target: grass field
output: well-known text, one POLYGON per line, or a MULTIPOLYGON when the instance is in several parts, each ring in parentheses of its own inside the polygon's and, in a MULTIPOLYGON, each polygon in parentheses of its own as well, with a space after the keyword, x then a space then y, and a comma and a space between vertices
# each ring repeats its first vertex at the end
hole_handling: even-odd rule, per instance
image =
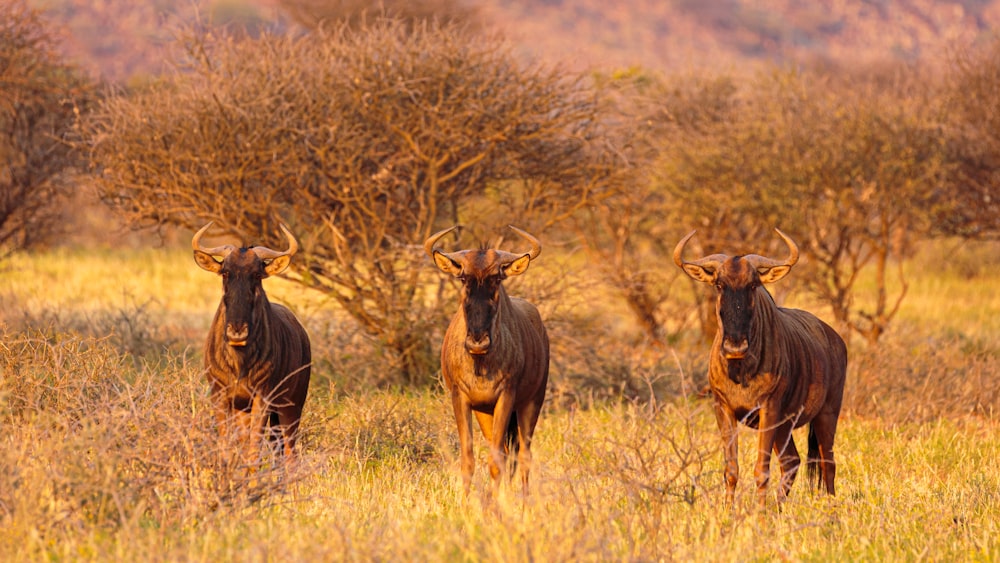
POLYGON ((300 464, 288 470, 270 458, 251 475, 230 463, 213 427, 201 367, 201 343, 222 290, 219 280, 195 267, 187 250, 61 251, 14 257, 0 269, 0 561, 359 561, 858 560, 1000 561, 1000 370, 996 366, 1000 333, 1000 274, 991 248, 930 249, 918 259, 948 265, 933 269, 913 264, 910 291, 900 316, 877 350, 855 341, 838 439, 837 497, 813 494, 800 479, 782 510, 754 508, 750 431, 741 432, 741 479, 734 511, 722 511, 721 453, 709 402, 676 391, 695 387, 707 352, 703 344, 682 342, 656 359, 619 341, 599 343, 607 353, 625 358, 639 381, 658 391, 642 400, 572 393, 575 381, 557 367, 551 376, 554 393, 539 422, 529 495, 513 484, 491 499, 482 440, 472 494, 463 498, 453 418, 439 386, 410 390, 377 389, 366 384, 365 370, 374 370, 357 335, 321 300, 280 279, 264 282, 271 299, 292 305, 311 331, 317 358, 304 424, 300 464))

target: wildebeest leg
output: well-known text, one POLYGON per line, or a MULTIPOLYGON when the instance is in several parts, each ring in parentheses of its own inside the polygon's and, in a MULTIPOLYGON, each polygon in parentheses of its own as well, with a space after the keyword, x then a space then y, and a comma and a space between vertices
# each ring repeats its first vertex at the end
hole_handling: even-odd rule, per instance
POLYGON ((781 469, 781 477, 778 492, 778 500, 781 504, 787 497, 795 480, 801 461, 799 453, 792 437, 793 422, 789 420, 781 424, 776 430, 774 436, 774 452, 779 457, 781 469))
POLYGON ((500 394, 494 407, 493 416, 492 434, 490 438, 490 462, 489 467, 491 476, 493 480, 494 492, 496 493, 499 487, 501 473, 506 463, 506 440, 507 430, 511 417, 514 416, 513 411, 514 396, 512 392, 506 391, 500 394))
POLYGON ((233 412, 233 406, 226 396, 223 388, 213 381, 210 392, 210 396, 214 406, 214 413, 217 425, 217 429, 221 437, 225 439, 231 439, 233 430, 231 427, 233 412))
POLYGON ((261 446, 264 438, 269 415, 269 411, 267 403, 259 394, 255 394, 252 400, 251 407, 246 420, 246 461, 256 464, 260 459, 261 446))
POLYGON ((734 504, 735 489, 738 481, 739 472, 738 461, 737 423, 734 413, 716 400, 714 404, 714 410, 722 441, 722 446, 725 460, 724 473, 724 479, 726 487, 726 506, 731 509, 734 504))
POLYGON ((518 425, 518 438, 519 442, 518 461, 520 468, 523 494, 528 495, 529 474, 532 457, 530 448, 534 430, 538 420, 542 404, 541 398, 524 403, 517 411, 518 425))
POLYGON ((473 411, 479 426, 488 444, 492 442, 493 420, 492 413, 477 410, 473 411))
POLYGON ((475 462, 473 454, 471 406, 463 394, 457 391, 452 391, 452 402, 459 436, 460 446, 461 470, 465 495, 467 496, 470 490, 472 477, 474 472, 475 462))
POLYGON ((758 502, 759 508, 764 508, 766 504, 766 493, 770 478, 770 467, 772 451, 775 447, 775 441, 778 429, 789 422, 779 420, 780 409, 766 405, 761 407, 759 411, 758 442, 758 457, 755 469, 755 477, 757 489, 758 502))
POLYGON ((810 424, 810 429, 809 433, 810 445, 809 459, 807 461, 811 474, 815 474, 817 467, 819 474, 816 483, 817 487, 825 486, 827 493, 835 496, 835 486, 836 464, 834 458, 834 440, 839 413, 820 412, 810 424), (818 451, 813 451, 814 447, 818 451))
POLYGON ((278 410, 278 421, 282 438, 284 458, 288 461, 294 463, 296 458, 295 449, 298 435, 298 431, 301 415, 301 410, 293 407, 286 407, 278 410))

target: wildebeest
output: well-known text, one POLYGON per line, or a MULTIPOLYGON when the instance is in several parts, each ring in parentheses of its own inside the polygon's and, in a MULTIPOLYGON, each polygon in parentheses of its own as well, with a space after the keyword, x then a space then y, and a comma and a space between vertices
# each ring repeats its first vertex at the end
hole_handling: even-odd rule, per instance
POLYGON ((759 430, 758 453, 755 474, 759 504, 763 506, 768 483, 772 449, 779 457, 782 477, 778 493, 779 503, 787 497, 800 464, 800 458, 792 437, 792 429, 809 423, 807 465, 809 479, 832 495, 835 491, 834 439, 842 400, 847 364, 847 350, 843 340, 834 329, 806 311, 778 307, 762 284, 775 282, 784 277, 798 260, 798 248, 790 238, 776 229, 789 248, 789 257, 783 261, 757 255, 731 256, 715 254, 690 262, 682 259, 683 248, 695 233, 691 232, 676 245, 673 255, 674 262, 695 280, 715 285, 718 329, 711 351, 708 385, 714 397, 714 410, 723 441, 728 506, 732 506, 738 477, 737 442, 737 420, 759 430))
POLYGON ((297 241, 283 224, 280 228, 290 243, 287 251, 277 251, 261 246, 238 248, 230 244, 211 248, 201 246, 200 239, 213 223, 209 222, 193 236, 192 245, 195 261, 202 269, 222 275, 223 295, 205 343, 204 364, 221 433, 237 436, 243 443, 247 460, 256 460, 266 424, 280 430, 285 458, 293 459, 301 415, 307 394, 311 370, 311 346, 306 331, 289 309, 279 304, 270 303, 262 287, 262 279, 284 272, 298 248, 297 241))
POLYGON ((460 306, 446 331, 441 352, 441 366, 444 383, 451 397, 461 446, 461 465, 464 488, 468 494, 475 466, 472 438, 472 417, 473 413, 490 447, 489 466, 495 492, 499 484, 501 470, 511 449, 516 452, 522 480, 523 492, 527 493, 531 440, 545 396, 549 365, 549 342, 546 330, 536 307, 525 300, 508 296, 502 282, 508 277, 523 274, 542 249, 536 237, 514 227, 509 227, 530 244, 530 250, 522 255, 486 247, 445 253, 434 248, 436 242, 458 226, 435 233, 425 241, 424 248, 442 271, 459 279, 461 283, 460 306))

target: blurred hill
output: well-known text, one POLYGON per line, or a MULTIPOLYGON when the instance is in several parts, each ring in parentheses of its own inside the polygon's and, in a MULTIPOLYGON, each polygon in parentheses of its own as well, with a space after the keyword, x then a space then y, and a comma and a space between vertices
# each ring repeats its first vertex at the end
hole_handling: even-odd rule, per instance
POLYGON ((996 0, 816 0, 629 0, 614 2, 595 0, 497 0, 488 7, 516 44, 549 57, 557 57, 574 65, 631 66, 676 70, 718 67, 738 69, 756 66, 760 62, 786 63, 823 61, 842 64, 893 59, 912 60, 937 59, 958 45, 970 45, 990 39, 1000 27, 1000 3, 996 0))
MULTIPOLYGON (((1000 0, 826 0, 808 3, 793 0, 623 0, 614 3, 594 0, 489 0, 476 3, 485 22, 502 30, 525 55, 562 62, 572 68, 641 66, 664 70, 712 67, 745 68, 761 62, 828 61, 839 63, 892 59, 936 59, 957 45, 970 45, 990 39, 1000 27, 1000 0)), ((118 82, 159 74, 167 63, 165 52, 176 26, 204 22, 225 23, 250 33, 267 26, 285 27, 277 0, 214 0, 196 8, 194 4, 164 0, 120 0, 112 3, 83 0, 40 0, 34 3, 48 11, 52 20, 64 33, 66 54, 99 76, 118 82)))
MULTIPOLYGON (((922 60, 939 58, 957 45, 971 45, 991 39, 1000 28, 1000 0, 825 0, 806 2, 795 0, 539 0, 472 0, 486 25, 499 28, 524 55, 555 61, 574 69, 640 66, 663 70, 685 70, 697 68, 749 69, 762 62, 829 62, 846 64, 887 59, 922 60)), ((66 54, 98 75, 116 83, 157 74, 164 70, 166 48, 177 25, 197 25, 204 22, 225 23, 252 34, 264 26, 288 27, 278 0, 206 0, 200 3, 163 0, 35 0, 35 5, 49 11, 52 20, 64 33, 66 54)))

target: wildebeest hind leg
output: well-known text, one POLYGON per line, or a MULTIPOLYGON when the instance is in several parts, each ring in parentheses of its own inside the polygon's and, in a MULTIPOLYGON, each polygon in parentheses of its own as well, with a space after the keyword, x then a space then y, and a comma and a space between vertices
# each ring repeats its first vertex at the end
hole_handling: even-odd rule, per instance
POLYGON ((277 419, 283 450, 285 460, 294 463, 296 458, 296 448, 299 424, 301 416, 301 410, 292 408, 284 408, 278 411, 277 419))
POLYGON ((838 416, 835 414, 821 413, 810 423, 809 438, 809 448, 807 466, 811 482, 815 482, 817 487, 822 490, 824 488, 831 495, 835 495, 835 486, 836 464, 834 458, 834 438, 836 430, 838 416))

